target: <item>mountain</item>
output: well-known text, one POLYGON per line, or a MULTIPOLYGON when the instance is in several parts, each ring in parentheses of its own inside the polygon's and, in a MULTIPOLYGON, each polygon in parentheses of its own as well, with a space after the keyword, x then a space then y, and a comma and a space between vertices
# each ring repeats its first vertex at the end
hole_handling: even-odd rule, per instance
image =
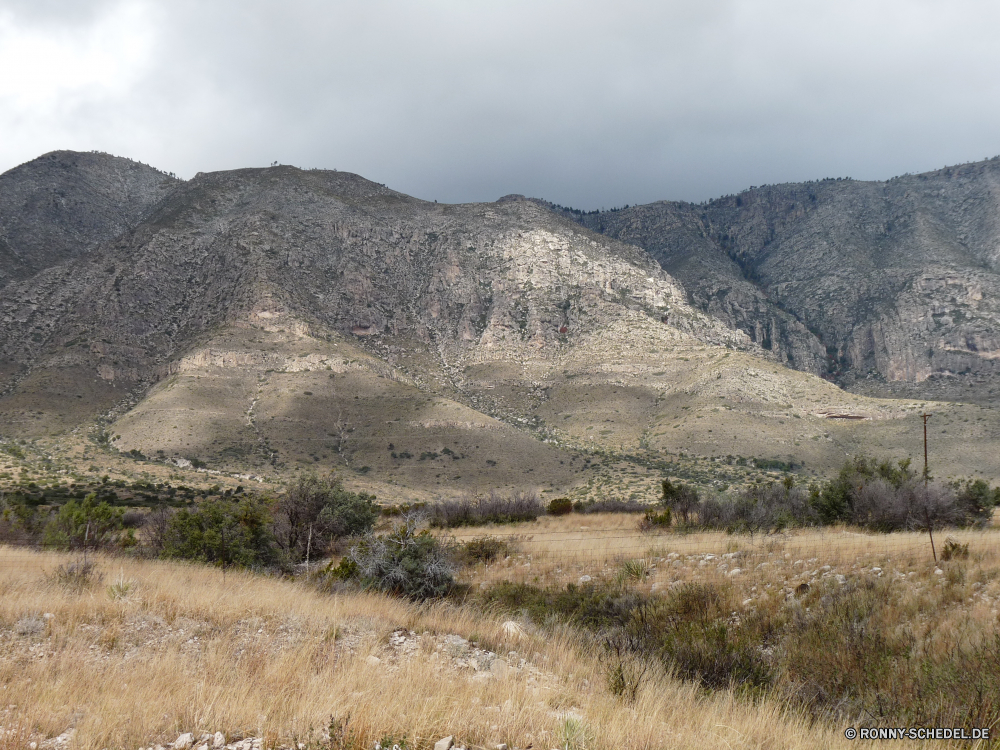
POLYGON ((701 204, 662 202, 591 214, 562 211, 593 230, 646 249, 687 289, 693 305, 744 332, 786 364, 808 372, 828 374, 847 387, 888 394, 895 392, 917 397, 956 397, 968 400, 996 400, 1000 356, 1000 158, 881 182, 834 180, 760 187, 701 204))
POLYGON ((0 284, 7 280, 25 277, 50 266, 78 256, 134 227, 179 181, 153 168, 133 161, 104 154, 55 151, 0 175, 0 284))
MULTIPOLYGON (((643 249, 590 230, 534 201, 511 195, 492 203, 449 205, 424 202, 349 173, 279 167, 200 174, 186 183, 105 155, 61 156, 69 182, 82 197, 73 212, 51 213, 34 208, 10 213, 21 237, 78 237, 38 249, 31 271, 6 258, 0 306, 0 438, 41 440, 55 452, 91 433, 122 454, 178 465, 281 478, 294 471, 336 469, 385 498, 414 499, 524 485, 580 497, 647 495, 665 471, 707 482, 742 481, 754 463, 829 472, 849 454, 870 448, 898 456, 916 452, 918 401, 871 399, 845 392, 813 374, 783 368, 766 340, 689 303, 689 292, 643 249), (124 168, 136 186, 118 195, 81 187, 124 168), (79 216, 92 218, 79 233, 79 216)), ((942 405, 942 424, 964 420, 976 447, 955 445, 945 454, 964 473, 1000 470, 1000 419, 987 406, 942 405)), ((63 187, 50 175, 49 155, 2 176, 22 206, 47 206, 63 187)), ((791 312, 779 321, 794 329, 791 312)), ((772 303, 760 291, 760 310, 772 303)))

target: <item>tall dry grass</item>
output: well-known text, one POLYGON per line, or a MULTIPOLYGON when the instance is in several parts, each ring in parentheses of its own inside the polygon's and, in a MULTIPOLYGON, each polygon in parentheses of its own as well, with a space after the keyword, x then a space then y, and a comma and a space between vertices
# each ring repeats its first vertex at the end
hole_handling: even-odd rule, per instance
POLYGON ((505 633, 501 620, 446 603, 419 605, 370 594, 326 595, 300 583, 190 565, 97 557, 106 578, 98 584, 76 591, 53 580, 56 566, 73 561, 65 556, 0 547, 0 704, 1 748, 16 748, 74 729, 72 748, 134 748, 172 741, 180 732, 224 732, 229 736, 259 736, 273 743, 288 743, 326 725, 332 715, 345 719, 363 747, 386 735, 405 738, 410 747, 426 747, 449 733, 471 746, 627 748, 800 748, 858 746, 843 739, 839 728, 813 725, 774 702, 743 703, 727 690, 707 696, 660 673, 645 681, 634 703, 623 703, 608 690, 600 660, 569 630, 521 636, 505 633), (448 665, 425 646, 408 658, 394 656, 386 641, 399 628, 431 635, 457 634, 502 654, 513 651, 538 667, 538 672, 511 669, 503 678, 448 665))

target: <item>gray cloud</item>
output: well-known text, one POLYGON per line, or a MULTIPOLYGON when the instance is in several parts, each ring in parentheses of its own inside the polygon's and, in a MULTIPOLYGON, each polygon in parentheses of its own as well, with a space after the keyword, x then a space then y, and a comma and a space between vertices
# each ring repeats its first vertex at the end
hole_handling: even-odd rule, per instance
POLYGON ((57 91, 46 106, 5 103, 0 88, 0 131, 13 134, 0 145, 3 169, 54 148, 94 148, 130 156, 182 174, 273 162, 350 170, 420 197, 445 201, 491 200, 514 191, 588 209, 671 198, 698 200, 764 183, 846 175, 872 180, 1000 154, 998 68, 1000 49, 992 37, 1000 12, 995 2, 892 0, 824 4, 766 0, 482 2, 463 0, 255 1, 37 2, 1 0, 0 17, 11 39, 73 24, 75 39, 115 37, 115 44, 139 46, 115 80, 57 91))

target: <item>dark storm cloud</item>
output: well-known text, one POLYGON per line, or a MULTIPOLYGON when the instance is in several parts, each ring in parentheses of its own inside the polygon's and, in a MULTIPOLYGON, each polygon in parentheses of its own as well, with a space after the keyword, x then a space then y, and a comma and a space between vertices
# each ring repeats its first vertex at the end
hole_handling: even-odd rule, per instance
POLYGON ((63 34, 70 25, 83 60, 94 60, 96 74, 59 86, 58 67, 38 80, 56 93, 38 99, 35 88, 0 91, 0 128, 15 135, 0 146, 4 168, 56 147, 99 149, 129 155, 187 176, 197 172, 279 162, 350 170, 420 197, 450 201, 489 200, 514 191, 588 208, 673 198, 699 200, 756 184, 844 175, 872 179, 1000 154, 998 83, 994 80, 1000 52, 992 37, 1000 11, 993 2, 896 0, 818 4, 777 0, 714 2, 620 2, 324 1, 184 0, 104 3, 0 1, 0 56, 6 42, 63 34))

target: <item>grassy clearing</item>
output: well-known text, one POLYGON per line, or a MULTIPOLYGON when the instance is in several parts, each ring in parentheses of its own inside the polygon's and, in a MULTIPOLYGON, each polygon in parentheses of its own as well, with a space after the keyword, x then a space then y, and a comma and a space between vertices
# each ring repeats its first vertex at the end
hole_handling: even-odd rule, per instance
POLYGON ((15 748, 74 729, 74 748, 135 748, 173 740, 180 732, 225 732, 228 738, 254 736, 285 744, 329 725, 331 715, 346 719, 359 745, 368 747, 384 736, 404 737, 410 747, 426 747, 449 733, 470 746, 491 747, 503 741, 514 747, 676 747, 789 748, 857 746, 842 739, 841 728, 813 724, 774 701, 744 702, 725 689, 707 695, 660 672, 649 674, 632 702, 625 703, 607 686, 605 664, 568 628, 521 634, 503 627, 503 618, 448 603, 420 606, 372 594, 324 595, 303 584, 191 565, 95 557, 105 580, 81 587, 62 586, 54 572, 76 558, 0 547, 0 695, 1 748, 15 748), (477 669, 439 649, 447 635, 458 635, 505 658, 512 667, 502 672, 477 669), (395 648, 399 633, 419 645, 408 651, 395 648))

